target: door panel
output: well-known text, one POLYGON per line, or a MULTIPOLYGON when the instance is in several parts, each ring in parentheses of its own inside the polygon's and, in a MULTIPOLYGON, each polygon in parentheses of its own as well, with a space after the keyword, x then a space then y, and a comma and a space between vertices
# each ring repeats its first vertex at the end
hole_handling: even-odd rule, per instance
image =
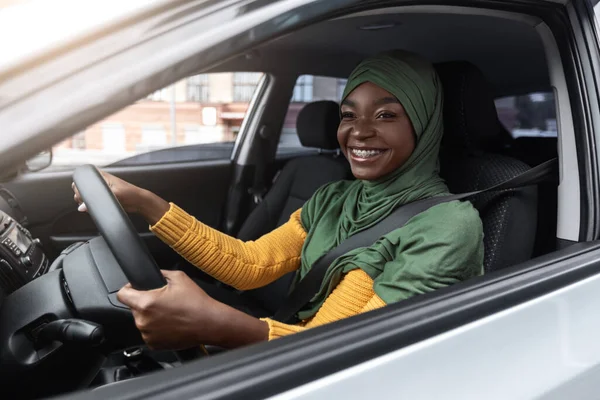
MULTIPOLYGON (((72 171, 48 173, 32 173, 23 175, 4 186, 15 196, 28 220, 29 228, 34 236, 40 238, 49 257, 53 258, 64 248, 75 241, 86 240, 98 234, 97 230, 88 214, 77 212, 71 187, 72 179, 72 171)), ((175 203, 200 220, 210 226, 219 227, 230 181, 231 160, 188 163, 166 164, 150 166, 104 168, 105 170, 125 180, 155 193, 167 200, 175 203)), ((158 262, 172 262, 176 257, 175 253, 149 232, 148 226, 142 218, 136 215, 131 215, 132 222, 145 240, 158 262)))

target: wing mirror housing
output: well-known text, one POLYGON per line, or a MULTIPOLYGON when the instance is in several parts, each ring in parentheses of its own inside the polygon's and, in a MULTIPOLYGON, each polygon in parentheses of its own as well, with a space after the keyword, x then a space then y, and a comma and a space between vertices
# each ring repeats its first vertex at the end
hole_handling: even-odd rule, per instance
POLYGON ((40 171, 48 167, 52 164, 53 156, 52 149, 46 149, 35 156, 31 158, 26 161, 26 169, 30 172, 35 172, 40 171))

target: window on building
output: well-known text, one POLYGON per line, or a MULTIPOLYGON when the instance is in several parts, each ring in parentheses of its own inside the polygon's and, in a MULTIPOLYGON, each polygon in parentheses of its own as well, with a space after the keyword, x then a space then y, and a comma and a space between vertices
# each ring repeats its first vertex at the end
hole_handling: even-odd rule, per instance
POLYGON ((284 122, 284 125, 280 137, 278 148, 278 155, 293 154, 308 151, 316 151, 316 149, 307 149, 303 148, 298 137, 296 129, 296 123, 297 117, 302 108, 308 103, 315 101, 328 100, 339 102, 347 80, 335 77, 329 77, 306 75, 301 75, 297 80, 284 122))
POLYGON ((194 144, 203 144, 225 142, 224 128, 219 126, 214 127, 212 126, 203 126, 198 125, 194 126, 185 126, 184 131, 185 139, 184 137, 185 144, 191 145, 194 144))
POLYGON ((163 148, 167 147, 167 133, 163 125, 143 125, 141 128, 141 140, 137 148, 139 150, 145 151, 149 151, 163 148))
POLYGON ((529 137, 557 137, 557 124, 555 102, 554 96, 552 92, 541 92, 517 96, 512 96, 496 99, 495 103, 499 119, 514 138, 526 136, 529 137))
POLYGON ((172 86, 168 86, 170 87, 164 88, 154 92, 147 96, 147 99, 154 101, 159 101, 166 102, 171 101, 171 99, 173 95, 172 90, 172 86))
POLYGON ((111 122, 107 122, 102 125, 102 146, 101 150, 106 153, 119 154, 124 153, 126 148, 126 139, 125 130, 123 124, 111 122))
POLYGON ((208 160, 230 159, 237 131, 245 115, 262 73, 219 73, 192 76, 159 90, 110 116, 88 127, 79 133, 53 147, 53 165, 44 171, 73 168, 88 163, 100 166, 115 165, 141 165, 208 160), (209 104, 209 81, 212 94, 209 104), (234 102, 231 95, 238 92, 234 102))
POLYGON ((203 138, 202 133, 199 126, 195 125, 196 126, 188 126, 184 128, 184 141, 186 145, 189 145, 203 143, 203 138))
POLYGON ((292 100, 290 101, 300 103, 307 103, 312 101, 313 97, 313 76, 309 75, 301 75, 298 79, 293 90, 292 100))
POLYGON ((248 102, 251 100, 255 90, 262 76, 262 73, 241 72, 233 73, 233 102, 248 102))
POLYGON ((85 131, 77 134, 73 136, 72 141, 72 148, 82 150, 86 148, 86 142, 85 131))
POLYGON ((209 74, 200 74, 187 78, 187 100, 195 102, 209 102, 209 74))

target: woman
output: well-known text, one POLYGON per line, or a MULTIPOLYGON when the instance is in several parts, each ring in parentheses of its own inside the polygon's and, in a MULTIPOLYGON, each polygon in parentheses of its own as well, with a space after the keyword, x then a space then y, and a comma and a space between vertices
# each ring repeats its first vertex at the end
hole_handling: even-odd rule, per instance
MULTIPOLYGON (((254 242, 241 242, 204 225, 175 205, 106 173, 105 179, 126 210, 141 213, 149 223, 153 232, 189 261, 217 279, 238 289, 246 290, 263 286, 291 271, 298 271, 296 279, 302 279, 319 257, 353 234, 375 224, 401 205, 424 198, 447 195, 449 191, 438 174, 438 156, 442 133, 442 89, 436 73, 430 63, 413 54, 395 51, 364 60, 352 73, 343 94, 338 138, 342 151, 349 161, 356 181, 342 181, 322 186, 302 209, 296 211, 287 223, 254 242)), ((435 206, 411 219, 405 226, 387 234, 370 247, 356 249, 338 258, 329 267, 319 293, 297 314, 302 322, 290 325, 269 319, 257 319, 213 299, 182 272, 163 271, 168 283, 164 288, 146 292, 136 291, 128 285, 117 294, 120 301, 131 307, 136 323, 148 345, 155 348, 184 348, 203 343, 231 347, 272 339, 371 310, 481 274, 483 260, 482 225, 477 212, 470 203, 454 201, 435 206)), ((76 190, 75 201, 81 202, 76 190)))

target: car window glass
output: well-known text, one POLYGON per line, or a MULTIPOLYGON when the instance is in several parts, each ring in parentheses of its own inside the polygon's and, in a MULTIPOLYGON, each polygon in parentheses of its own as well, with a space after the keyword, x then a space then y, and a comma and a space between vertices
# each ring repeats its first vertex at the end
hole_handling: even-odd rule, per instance
POLYGON ((291 154, 307 151, 313 151, 316 149, 308 149, 303 147, 299 140, 296 129, 296 123, 299 112, 306 104, 316 101, 325 100, 339 101, 346 83, 346 79, 339 78, 308 75, 303 75, 297 78, 290 103, 284 122, 277 151, 278 155, 291 154))
POLYGON ((554 94, 550 92, 540 92, 523 95, 503 97, 495 100, 496 109, 501 122, 514 138, 523 137, 557 137, 557 124, 554 94))
POLYGON ((100 166, 115 165, 141 165, 202 160, 228 159, 231 155, 233 145, 262 73, 229 73, 202 74, 189 77, 170 86, 157 91, 54 146, 53 151, 54 155, 52 164, 46 171, 69 169, 88 163, 100 166))

